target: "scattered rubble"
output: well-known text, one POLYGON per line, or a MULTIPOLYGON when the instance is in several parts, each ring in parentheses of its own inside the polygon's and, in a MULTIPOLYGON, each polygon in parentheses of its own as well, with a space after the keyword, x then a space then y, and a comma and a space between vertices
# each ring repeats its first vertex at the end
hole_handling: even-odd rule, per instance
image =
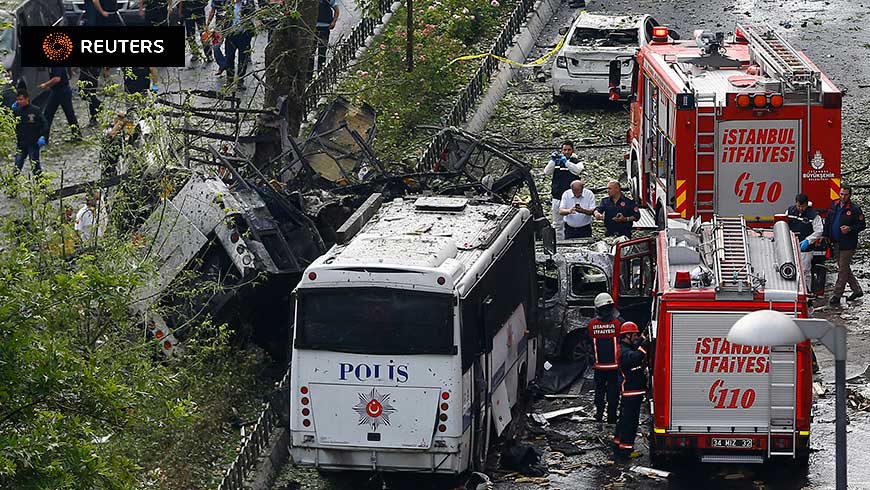
POLYGON ((632 466, 630 469, 631 471, 644 476, 655 479, 666 479, 671 476, 671 472, 652 468, 643 466, 632 466))
POLYGON ((543 418, 548 421, 552 419, 566 415, 573 414, 584 411, 586 409, 583 407, 571 407, 567 408, 548 412, 542 414, 543 418))

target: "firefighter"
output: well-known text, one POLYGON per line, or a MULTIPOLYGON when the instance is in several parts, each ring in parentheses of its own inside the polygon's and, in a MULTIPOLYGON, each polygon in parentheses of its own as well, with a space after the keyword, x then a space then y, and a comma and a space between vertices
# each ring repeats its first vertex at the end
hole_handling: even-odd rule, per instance
POLYGON ((605 400, 607 411, 607 423, 612 424, 616 422, 617 408, 619 400, 618 369, 618 358, 619 354, 618 335, 622 320, 614 305, 614 301, 609 293, 599 293, 594 300, 596 315, 587 325, 588 334, 593 343, 594 355, 594 371, 595 393, 594 399, 596 410, 595 419, 600 422, 605 411, 605 400))
POLYGON ((602 199, 599 205, 595 208, 594 215, 596 219, 603 219, 606 231, 605 236, 624 236, 631 239, 632 229, 632 223, 640 219, 640 212, 636 203, 624 195, 618 182, 612 179, 608 184, 607 188, 608 196, 602 199))
POLYGON ((806 278, 807 289, 809 290, 812 282, 811 264, 813 256, 813 248, 816 242, 822 237, 823 231, 823 224, 822 219, 818 212, 812 207, 807 195, 803 193, 798 193, 795 198, 795 204, 791 206, 787 209, 788 222, 790 230, 797 235, 800 245, 802 267, 806 278))
POLYGON ((647 388, 647 381, 645 371, 647 354, 643 347, 645 339, 640 333, 636 324, 630 321, 622 324, 619 331, 620 345, 619 370, 622 379, 621 392, 620 414, 616 428, 616 434, 614 438, 616 456, 629 456, 634 450, 634 443, 639 422, 641 404, 647 388))
POLYGON ((838 275, 829 306, 840 306, 840 301, 848 282, 853 293, 847 299, 853 301, 863 296, 863 292, 851 269, 851 261, 858 244, 858 234, 867 227, 864 215, 860 207, 851 201, 852 187, 847 185, 841 185, 840 199, 832 202, 826 220, 823 235, 828 238, 836 245, 838 269, 838 275))
POLYGON ((574 142, 565 140, 561 145, 561 152, 553 152, 543 172, 552 178, 551 183, 552 208, 551 215, 553 225, 556 231, 557 240, 564 240, 563 216, 559 212, 562 195, 569 189, 572 182, 581 176, 585 166, 574 153, 574 142))

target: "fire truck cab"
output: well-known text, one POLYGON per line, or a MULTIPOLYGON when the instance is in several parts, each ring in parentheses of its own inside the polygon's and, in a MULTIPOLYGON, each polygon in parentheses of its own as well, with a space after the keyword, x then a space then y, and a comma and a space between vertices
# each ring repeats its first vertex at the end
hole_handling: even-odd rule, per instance
POLYGON ((773 309, 802 319, 809 315, 803 275, 800 270, 798 245, 785 222, 777 222, 772 229, 750 229, 743 217, 714 217, 710 222, 670 220, 668 228, 650 236, 617 244, 612 293, 624 317, 648 326, 651 396, 650 456, 655 465, 680 456, 713 463, 761 463, 773 459, 806 462, 809 454, 812 370, 810 342, 773 348, 731 344, 727 339, 730 328, 743 314, 762 309, 773 309))
MULTIPOLYGON (((697 32, 692 40, 673 40, 665 26, 655 27, 652 41, 640 48, 635 57, 631 94, 611 93, 612 98, 627 98, 630 102, 631 122, 628 137, 630 148, 626 161, 626 175, 636 200, 655 212, 658 225, 662 228, 670 212, 685 218, 744 215, 750 223, 771 222, 775 214, 784 212, 799 192, 807 193, 815 208, 824 211, 839 194, 841 147, 841 91, 801 52, 795 49, 768 25, 762 25, 738 25, 732 38, 727 41, 722 33, 697 32)), ((611 81, 618 80, 620 64, 611 64, 611 81)), ((619 85, 611 84, 613 92, 619 85)))

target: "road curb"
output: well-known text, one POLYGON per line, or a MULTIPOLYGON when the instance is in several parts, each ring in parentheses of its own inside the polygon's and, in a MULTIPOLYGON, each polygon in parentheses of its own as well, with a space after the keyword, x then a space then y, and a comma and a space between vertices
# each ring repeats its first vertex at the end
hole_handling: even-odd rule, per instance
MULTIPOLYGON (((514 42, 504 57, 520 63, 525 62, 535 45, 535 42, 541 34, 543 30, 561 4, 560 0, 539 0, 527 16, 526 24, 514 38, 514 42)), ((509 83, 520 68, 501 62, 499 66, 497 75, 491 78, 489 87, 465 127, 469 131, 475 133, 482 131, 492 115, 498 102, 502 99, 507 92, 509 83)))

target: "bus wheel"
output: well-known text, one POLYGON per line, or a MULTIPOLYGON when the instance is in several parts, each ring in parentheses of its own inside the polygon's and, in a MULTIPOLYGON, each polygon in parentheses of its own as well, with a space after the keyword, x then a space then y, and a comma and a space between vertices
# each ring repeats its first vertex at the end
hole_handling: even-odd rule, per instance
POLYGON ((579 361, 584 359, 588 359, 591 355, 591 346, 583 334, 582 328, 568 334, 563 343, 562 350, 562 358, 567 361, 579 361))

